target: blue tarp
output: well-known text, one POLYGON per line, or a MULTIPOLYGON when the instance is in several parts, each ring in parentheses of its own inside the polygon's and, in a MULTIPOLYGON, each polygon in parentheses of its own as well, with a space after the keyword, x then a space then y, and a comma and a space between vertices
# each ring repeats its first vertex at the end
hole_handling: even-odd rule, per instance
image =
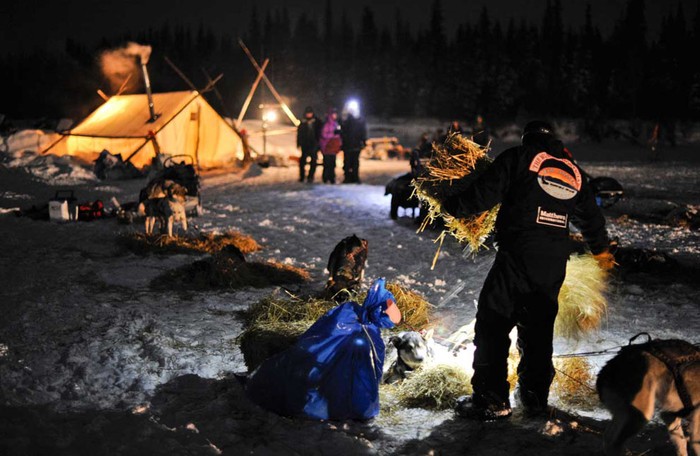
POLYGON ((380 332, 380 328, 390 328, 395 326, 384 312, 387 307, 387 300, 395 301, 393 295, 384 288, 384 279, 379 279, 372 285, 363 305, 348 301, 329 311, 312 325, 299 339, 296 344, 285 351, 266 360, 251 374, 246 385, 246 392, 251 399, 264 408, 282 415, 323 420, 327 419, 338 420, 350 419, 365 420, 372 418, 379 413, 378 387, 382 376, 385 348, 380 332))

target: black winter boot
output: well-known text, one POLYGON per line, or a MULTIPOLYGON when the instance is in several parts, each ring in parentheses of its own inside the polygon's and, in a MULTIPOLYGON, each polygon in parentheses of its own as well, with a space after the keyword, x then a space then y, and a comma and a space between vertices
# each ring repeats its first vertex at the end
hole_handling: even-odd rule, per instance
POLYGON ((473 419, 483 421, 494 421, 509 418, 512 414, 510 403, 506 398, 505 402, 498 398, 492 394, 488 393, 485 395, 480 395, 474 394, 470 396, 463 396, 458 399, 455 409, 456 414, 463 418, 473 419))

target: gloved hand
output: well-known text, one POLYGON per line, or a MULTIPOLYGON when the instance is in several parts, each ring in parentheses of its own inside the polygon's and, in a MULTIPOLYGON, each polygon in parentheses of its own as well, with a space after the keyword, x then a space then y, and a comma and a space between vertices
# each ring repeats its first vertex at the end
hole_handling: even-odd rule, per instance
POLYGON ((607 249, 597 254, 593 255, 601 269, 608 271, 612 270, 617 263, 615 261, 615 256, 607 249))

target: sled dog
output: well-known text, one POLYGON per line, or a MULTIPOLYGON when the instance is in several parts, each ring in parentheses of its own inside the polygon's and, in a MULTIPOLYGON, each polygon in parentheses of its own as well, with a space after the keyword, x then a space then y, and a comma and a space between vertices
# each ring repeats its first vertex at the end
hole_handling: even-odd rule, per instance
POLYGON ((184 230, 187 231, 187 221, 184 203, 185 203, 185 196, 187 192, 185 188, 178 184, 174 183, 164 189, 165 196, 147 199, 142 202, 138 211, 145 213, 145 230, 148 235, 152 234, 156 221, 158 221, 161 231, 167 228, 167 233, 172 238, 173 230, 174 221, 180 221, 184 230))
POLYGON ((341 240, 335 247, 329 258, 327 268, 329 276, 325 289, 325 294, 328 298, 332 298, 341 301, 349 297, 351 292, 355 292, 360 288, 364 274, 364 270, 368 253, 368 241, 360 238, 353 234, 341 240))
POLYGON ((700 456, 700 349, 689 343, 681 340, 651 340, 646 343, 626 346, 601 369, 596 384, 600 400, 612 414, 612 420, 605 432, 605 452, 609 455, 623 454, 625 441, 637 433, 652 417, 656 408, 661 412, 660 416, 666 425, 677 455, 687 456, 689 446, 696 456, 700 456), (687 438, 682 426, 687 419, 687 438))
POLYGON ((388 342, 396 348, 397 358, 390 366, 385 373, 382 380, 385 383, 394 383, 406 378, 410 372, 430 361, 433 356, 432 344, 433 328, 422 334, 415 331, 410 331, 402 332, 397 335, 390 338, 388 342))

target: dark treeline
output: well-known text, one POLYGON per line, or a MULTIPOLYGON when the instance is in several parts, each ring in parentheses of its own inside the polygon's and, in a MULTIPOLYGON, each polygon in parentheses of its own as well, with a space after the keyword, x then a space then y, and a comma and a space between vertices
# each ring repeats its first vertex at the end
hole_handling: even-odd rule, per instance
MULTIPOLYGON (((550 0, 539 23, 511 20, 504 24, 484 9, 476 21, 462 23, 451 37, 446 32, 441 1, 435 0, 425 24, 409 24, 397 9, 392 27, 379 27, 372 8, 365 6, 359 23, 350 23, 343 11, 335 11, 330 0, 323 11, 302 14, 293 20, 285 9, 266 11, 253 10, 244 39, 258 60, 272 59, 267 74, 281 93, 288 96, 296 113, 309 103, 321 111, 330 105, 340 105, 349 95, 361 98, 367 114, 385 116, 427 116, 469 118, 479 113, 496 122, 528 114, 596 119, 600 118, 693 119, 700 117, 700 60, 693 50, 700 49, 700 11, 694 11, 691 20, 680 4, 663 21, 659 35, 651 38, 647 29, 644 0, 628 0, 610 36, 603 36, 593 22, 590 6, 582 28, 567 28, 562 21, 561 0, 550 0)), ((218 86, 229 110, 237 114, 256 74, 237 43, 237 37, 216 34, 206 27, 164 26, 137 34, 106 38, 95 47, 67 40, 64 53, 52 54, 42 50, 26 55, 7 55, 1 62, 3 113, 13 117, 64 116, 80 118, 101 102, 94 90, 109 88, 96 63, 100 51, 132 40, 153 46, 154 52, 149 67, 155 91, 188 89, 184 82, 165 64, 163 56, 171 57, 199 88, 207 84, 203 69, 213 76, 225 73, 218 86)), ((216 98, 210 97, 213 106, 226 112, 216 98)))

